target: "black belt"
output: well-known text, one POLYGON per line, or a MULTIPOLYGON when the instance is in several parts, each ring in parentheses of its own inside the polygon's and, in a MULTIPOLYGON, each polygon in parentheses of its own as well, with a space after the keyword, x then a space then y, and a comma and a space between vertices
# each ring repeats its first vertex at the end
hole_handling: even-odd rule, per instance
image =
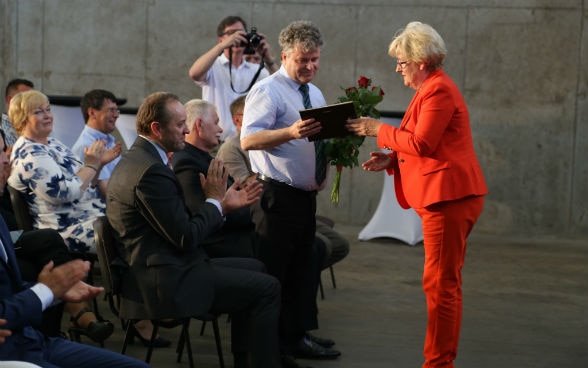
POLYGON ((272 185, 276 187, 292 190, 305 193, 316 193, 315 189, 311 191, 306 191, 302 189, 297 188, 288 184, 279 181, 269 177, 262 174, 258 174, 258 179, 268 184, 272 185))

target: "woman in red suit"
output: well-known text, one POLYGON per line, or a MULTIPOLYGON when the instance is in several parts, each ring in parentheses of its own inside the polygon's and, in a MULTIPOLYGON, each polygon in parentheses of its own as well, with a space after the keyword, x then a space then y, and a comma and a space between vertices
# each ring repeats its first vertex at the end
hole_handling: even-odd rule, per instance
POLYGON ((348 121, 348 129, 358 135, 377 136, 378 146, 394 151, 390 154, 371 152, 371 158, 362 165, 366 171, 386 171, 394 176, 395 188, 398 201, 403 208, 414 208, 422 220, 425 256, 423 279, 423 289, 426 297, 428 313, 428 322, 424 348, 425 361, 422 368, 439 367, 453 368, 457 352, 462 312, 461 270, 464 262, 467 238, 481 213, 487 188, 474 150, 467 107, 456 85, 442 70, 442 62, 446 54, 445 42, 430 25, 412 21, 394 38, 389 48, 389 55, 397 59, 396 72, 401 74, 405 85, 416 91, 399 128, 387 125, 375 119, 364 117, 348 121))

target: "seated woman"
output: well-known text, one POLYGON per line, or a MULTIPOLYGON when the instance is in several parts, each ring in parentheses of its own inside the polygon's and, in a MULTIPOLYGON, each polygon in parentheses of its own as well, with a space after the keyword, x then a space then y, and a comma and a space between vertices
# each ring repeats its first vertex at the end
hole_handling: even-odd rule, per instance
MULTIPOLYGON (((41 270, 48 262, 53 261, 56 266, 73 260, 62 238, 54 229, 42 229, 23 233, 14 244, 15 251, 23 279, 30 281, 36 281, 41 270)), ((78 333, 86 335, 96 342, 101 342, 113 333, 113 324, 107 321, 98 321, 95 314, 88 307, 88 302, 71 303, 59 304, 44 311, 41 331, 50 336, 56 336, 60 334, 60 325, 63 306, 69 312, 73 320, 72 324, 78 333)), ((5 170, 9 165, 4 138, 4 133, 0 130, 0 188, 4 188, 9 170, 5 170)))
POLYGON ((93 226, 94 220, 105 213, 105 204, 96 186, 97 174, 102 166, 118 156, 120 148, 106 150, 104 141, 98 140, 86 149, 84 163, 67 147, 58 140, 50 136, 53 126, 53 117, 47 96, 38 91, 30 90, 16 95, 10 105, 9 114, 12 123, 20 137, 14 145, 11 154, 12 171, 7 184, 24 193, 34 220, 33 226, 38 229, 49 228, 57 230, 64 239, 70 251, 95 253, 93 226))
MULTIPOLYGON (((105 141, 97 140, 89 147, 85 147, 85 156, 82 161, 66 146, 54 137, 50 137, 53 126, 53 117, 47 95, 35 90, 18 93, 12 98, 9 109, 10 120, 20 137, 14 144, 11 155, 12 170, 7 183, 24 194, 34 219, 33 226, 37 229, 49 228, 57 230, 65 241, 70 251, 96 253, 93 224, 97 217, 105 214, 105 203, 97 187, 98 174, 103 166, 111 161, 120 154, 120 145, 109 149, 105 149, 105 141)), ((150 336, 152 325, 146 320, 135 325, 136 335, 145 343, 146 337, 150 336)), ((158 337, 153 346, 169 346, 170 341, 158 337)), ((71 320, 74 325, 81 322, 79 314, 71 320)))

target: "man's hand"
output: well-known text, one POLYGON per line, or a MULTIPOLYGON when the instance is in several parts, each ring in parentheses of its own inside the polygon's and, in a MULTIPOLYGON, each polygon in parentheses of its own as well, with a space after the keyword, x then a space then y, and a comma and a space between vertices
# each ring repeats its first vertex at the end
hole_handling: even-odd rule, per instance
POLYGON ((223 214, 225 215, 230 212, 246 206, 248 206, 259 200, 263 187, 261 183, 257 182, 253 182, 243 187, 238 179, 227 191, 221 203, 223 210, 223 214))
MULTIPOLYGON (((5 342, 6 337, 11 336, 12 334, 11 330, 5 329, 0 329, 0 344, 5 342)), ((0 319, 0 326, 4 325, 8 322, 4 319, 0 319)))
POLYGON ((107 164, 116 158, 121 154, 122 148, 122 143, 119 141, 117 141, 114 146, 109 149, 106 149, 103 154, 100 161, 101 165, 102 166, 107 164))
POLYGON ((228 174, 228 170, 225 169, 223 165, 223 161, 219 159, 212 159, 209 166, 206 177, 200 172, 200 180, 204 192, 205 198, 212 198, 222 202, 223 199, 227 190, 228 174))
POLYGON ((38 277, 38 282, 42 283, 51 289, 55 298, 62 298, 72 287, 85 278, 90 268, 90 263, 86 261, 74 260, 61 265, 55 268, 53 261, 44 266, 38 277))
POLYGON ((92 299, 105 290, 103 287, 96 287, 89 285, 82 281, 79 281, 63 294, 61 298, 63 301, 70 302, 79 302, 87 300, 92 299))
POLYGON ((294 139, 300 139, 309 137, 320 132, 322 128, 321 123, 317 121, 313 118, 305 120, 300 120, 296 121, 293 125, 288 128, 290 132, 290 136, 294 139))

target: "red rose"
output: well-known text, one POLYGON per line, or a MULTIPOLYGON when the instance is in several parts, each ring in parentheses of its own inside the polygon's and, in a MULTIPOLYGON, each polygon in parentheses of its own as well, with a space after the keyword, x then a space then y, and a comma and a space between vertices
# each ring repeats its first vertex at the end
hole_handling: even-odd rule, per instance
POLYGON ((372 81, 368 78, 364 76, 360 76, 358 83, 359 87, 363 87, 365 88, 369 86, 371 82, 372 81))

